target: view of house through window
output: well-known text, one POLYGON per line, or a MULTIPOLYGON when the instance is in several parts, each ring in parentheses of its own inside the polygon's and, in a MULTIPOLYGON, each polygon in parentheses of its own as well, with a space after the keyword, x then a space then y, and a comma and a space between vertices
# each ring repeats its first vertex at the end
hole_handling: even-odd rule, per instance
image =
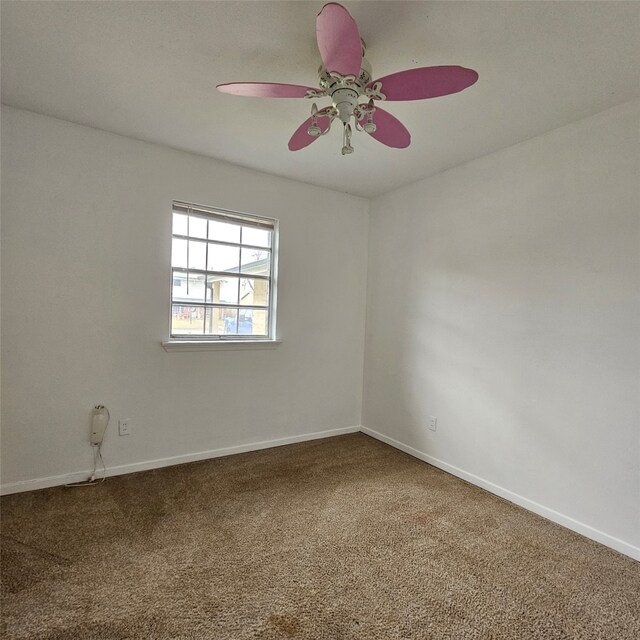
POLYGON ((274 239, 276 228, 275 220, 214 210, 182 203, 173 203, 172 242, 171 333, 172 337, 207 338, 271 338, 273 305, 274 239))

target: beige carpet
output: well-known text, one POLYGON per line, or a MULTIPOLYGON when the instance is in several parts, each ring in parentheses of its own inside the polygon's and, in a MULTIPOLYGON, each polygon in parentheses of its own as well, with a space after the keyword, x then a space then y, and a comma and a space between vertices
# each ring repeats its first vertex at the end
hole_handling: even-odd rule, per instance
POLYGON ((638 640, 640 636, 640 564, 361 434, 357 434, 108 479, 103 485, 82 489, 56 488, 2 498, 3 638, 48 640, 261 639, 349 640, 442 639, 569 639, 638 640))

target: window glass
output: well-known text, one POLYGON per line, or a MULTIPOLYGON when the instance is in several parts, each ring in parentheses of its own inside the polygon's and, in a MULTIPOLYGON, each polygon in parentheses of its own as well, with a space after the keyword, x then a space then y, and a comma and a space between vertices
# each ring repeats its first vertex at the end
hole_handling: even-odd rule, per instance
POLYGON ((237 328, 238 308, 213 307, 207 309, 207 316, 205 324, 205 333, 209 335, 237 335, 237 328))
POLYGON ((248 245, 253 245, 261 247, 271 247, 271 231, 269 230, 261 229, 253 227, 243 226, 242 231, 242 243, 248 245))
POLYGON ((267 276, 270 274, 270 252, 265 250, 243 247, 241 249, 241 265, 240 269, 243 274, 247 274, 267 276))
POLYGON ((173 238, 172 245, 172 267, 187 267, 187 248, 188 244, 187 240, 177 238, 173 238))
POLYGON ((207 269, 210 271, 229 272, 238 273, 239 263, 240 248, 236 246, 232 246, 216 244, 209 242, 209 256, 207 269))
POLYGON ((186 236, 188 233, 187 224, 188 216, 184 214, 177 213, 173 213, 173 234, 182 235, 186 236))
POLYGON ((213 220, 209 220, 209 233, 208 235, 209 239, 225 242, 240 243, 240 226, 238 225, 213 220))
POLYGON ((190 303, 201 302, 205 302, 205 275, 179 270, 173 270, 173 302, 190 303))
POLYGON ((240 305, 248 305, 267 306, 269 302, 269 281, 265 279, 243 278, 240 281, 240 305))
POLYGON ((204 332, 204 326, 205 308, 200 306, 178 305, 172 305, 172 331, 174 335, 202 335, 204 332))
POLYGON ((216 275, 207 275, 207 297, 206 302, 219 303, 238 304, 239 279, 236 277, 231 277, 216 275))
POLYGON ((207 238, 207 219, 196 216, 189 216, 189 223, 188 236, 205 239, 207 238))
POLYGON ((192 269, 206 270, 206 265, 207 243, 193 240, 188 240, 188 267, 192 269))

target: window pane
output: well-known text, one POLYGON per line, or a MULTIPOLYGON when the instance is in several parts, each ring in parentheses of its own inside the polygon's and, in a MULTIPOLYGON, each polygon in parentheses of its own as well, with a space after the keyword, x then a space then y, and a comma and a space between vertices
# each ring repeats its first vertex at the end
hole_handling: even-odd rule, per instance
POLYGON ((205 270, 206 268, 206 243, 204 242, 195 241, 189 240, 189 254, 188 258, 189 268, 205 270))
POLYGON ((207 237, 207 219, 194 216, 189 216, 189 236, 194 237, 206 239, 207 237))
POLYGON ((234 304, 238 304, 238 277, 227 277, 223 276, 209 275, 207 278, 207 283, 206 302, 234 304))
POLYGON ((203 274, 195 274, 191 272, 181 271, 173 271, 173 302, 185 302, 189 303, 205 301, 205 285, 204 287, 205 277, 203 274))
POLYGON ((249 274, 263 275, 268 276, 270 273, 270 251, 262 251, 258 249, 246 248, 243 247, 241 251, 241 272, 249 274))
POLYGON ((175 239, 175 237, 172 241, 172 267, 187 267, 187 240, 175 239))
POLYGON ((205 307, 191 306, 173 305, 172 310, 172 335, 191 335, 195 334, 202 335, 204 327, 205 307))
POLYGON ((268 310, 253 310, 253 335, 268 335, 268 310))
POLYGON ((208 335, 235 335, 237 332, 237 323, 238 309, 219 308, 207 308, 204 333, 208 335))
POLYGON ((242 244, 256 245, 263 247, 271 247, 271 230, 261 229, 250 227, 243 227, 242 232, 242 244))
POLYGON ((240 226, 213 220, 209 220, 209 239, 238 243, 240 242, 240 226))
POLYGON ((232 272, 238 273, 239 257, 239 248, 237 247, 209 243, 209 260, 208 269, 213 271, 232 272))
POLYGON ((240 304, 247 305, 262 305, 267 306, 269 302, 269 282, 265 280, 249 278, 243 278, 240 283, 240 304))
POLYGON ((187 235, 187 216, 183 214, 173 213, 173 234, 183 235, 187 235))
POLYGON ((256 335, 265 336, 268 332, 268 314, 267 310, 244 309, 240 309, 239 314, 238 333, 241 335, 256 335))

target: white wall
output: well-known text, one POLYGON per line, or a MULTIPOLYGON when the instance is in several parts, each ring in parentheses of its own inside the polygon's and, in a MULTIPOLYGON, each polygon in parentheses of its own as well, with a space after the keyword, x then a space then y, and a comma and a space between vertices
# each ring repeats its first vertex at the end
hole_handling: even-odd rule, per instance
POLYGON ((368 201, 3 106, 2 121, 2 366, 3 377, 2 484, 75 472, 90 467, 91 452, 87 443, 90 407, 101 402, 109 408, 113 419, 103 447, 107 465, 116 466, 360 424, 364 333, 368 201), (170 252, 170 214, 172 198, 275 217, 280 220, 280 272, 278 302, 278 333, 283 342, 276 350, 166 353, 160 343, 167 338, 170 252), (118 437, 116 421, 124 416, 134 419, 134 435, 118 437))
POLYGON ((640 558, 640 422, 639 418, 640 362, 640 155, 638 141, 639 103, 629 103, 374 199, 371 210, 363 425, 425 454, 440 465, 640 558), (429 415, 438 416, 437 432, 427 430, 429 415))

